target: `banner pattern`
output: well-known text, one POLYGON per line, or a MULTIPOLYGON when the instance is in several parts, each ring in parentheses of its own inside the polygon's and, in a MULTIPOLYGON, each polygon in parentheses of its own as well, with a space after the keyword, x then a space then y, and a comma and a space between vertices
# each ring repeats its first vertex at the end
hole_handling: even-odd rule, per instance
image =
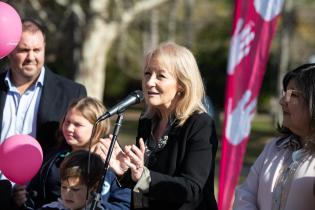
POLYGON ((235 188, 238 182, 239 175, 242 167, 243 159, 249 137, 252 120, 256 109, 257 99, 261 86, 268 58, 268 54, 272 39, 274 35, 276 27, 276 23, 283 6, 284 0, 235 0, 235 7, 233 25, 233 31, 231 39, 227 72, 227 83, 225 99, 225 113, 221 155, 219 185, 218 204, 219 210, 227 210, 231 209, 235 188))

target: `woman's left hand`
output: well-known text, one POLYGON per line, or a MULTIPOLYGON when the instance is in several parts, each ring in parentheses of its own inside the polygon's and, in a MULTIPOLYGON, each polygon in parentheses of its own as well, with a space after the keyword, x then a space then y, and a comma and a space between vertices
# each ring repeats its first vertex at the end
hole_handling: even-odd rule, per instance
POLYGON ((140 178, 143 172, 144 163, 144 159, 145 147, 144 142, 142 138, 140 138, 139 144, 140 148, 134 145, 129 145, 125 146, 124 150, 125 154, 129 157, 129 161, 126 162, 126 163, 129 167, 131 170, 131 177, 133 181, 137 182, 140 178))
MULTIPOLYGON (((123 175, 128 169, 128 167, 125 162, 127 162, 129 158, 125 155, 123 151, 117 142, 116 142, 113 149, 109 164, 111 168, 115 171, 115 173, 119 176, 123 175)), ((93 152, 101 156, 104 162, 105 161, 112 140, 112 136, 111 134, 109 138, 101 138, 98 143, 93 146, 92 149, 93 152)))

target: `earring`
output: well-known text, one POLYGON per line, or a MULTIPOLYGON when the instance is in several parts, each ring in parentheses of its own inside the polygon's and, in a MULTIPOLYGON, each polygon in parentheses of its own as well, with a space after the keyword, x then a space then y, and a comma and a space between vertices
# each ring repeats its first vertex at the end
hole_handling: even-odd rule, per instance
POLYGON ((176 95, 180 96, 181 94, 181 92, 179 90, 176 94, 176 95))

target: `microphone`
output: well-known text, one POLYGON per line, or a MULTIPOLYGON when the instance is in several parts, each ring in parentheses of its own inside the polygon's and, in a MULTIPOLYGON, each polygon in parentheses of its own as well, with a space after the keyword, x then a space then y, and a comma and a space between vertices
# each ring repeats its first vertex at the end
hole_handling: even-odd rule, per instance
POLYGON ((12 186, 11 182, 8 180, 0 180, 0 208, 3 209, 10 209, 11 207, 10 202, 11 198, 12 186))
POLYGON ((96 121, 96 123, 98 123, 112 116, 112 115, 119 114, 125 111, 127 107, 131 106, 132 105, 140 103, 144 98, 143 93, 142 91, 138 90, 135 91, 131 93, 124 99, 122 101, 111 108, 105 113, 99 117, 96 121))

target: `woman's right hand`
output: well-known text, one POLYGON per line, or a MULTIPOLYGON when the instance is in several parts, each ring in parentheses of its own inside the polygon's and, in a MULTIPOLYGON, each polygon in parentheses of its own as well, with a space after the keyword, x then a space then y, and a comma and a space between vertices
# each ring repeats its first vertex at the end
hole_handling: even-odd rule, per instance
MULTIPOLYGON (((112 152, 112 157, 111 155, 109 166, 113 169, 115 173, 119 176, 123 175, 128 169, 128 167, 126 163, 127 160, 129 160, 128 156, 126 155, 117 142, 116 141, 112 152)), ((112 135, 110 135, 109 138, 101 138, 99 142, 92 148, 92 151, 97 154, 100 155, 104 162, 106 159, 107 155, 112 139, 112 135)))

